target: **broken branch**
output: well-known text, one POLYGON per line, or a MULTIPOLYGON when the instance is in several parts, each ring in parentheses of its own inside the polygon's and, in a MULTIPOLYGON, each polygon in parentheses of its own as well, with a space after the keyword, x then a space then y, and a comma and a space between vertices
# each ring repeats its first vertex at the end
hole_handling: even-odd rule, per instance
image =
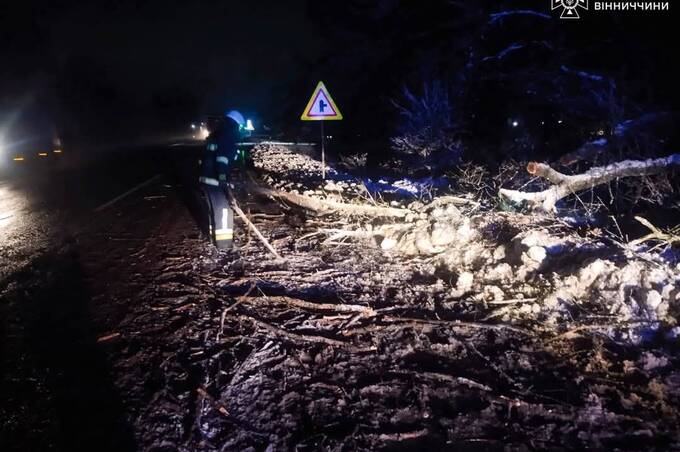
MULTIPOLYGON (((644 218, 636 215, 635 219, 650 230, 652 232, 640 238, 630 242, 633 247, 649 241, 653 240, 672 245, 676 243, 680 243, 680 235, 674 230, 667 232, 662 231, 656 227, 650 222, 644 218)), ((676 228, 679 232, 680 232, 680 228, 676 228)))
POLYGON ((367 316, 372 316, 377 313, 369 307, 359 305, 320 303, 315 303, 284 296, 258 297, 253 297, 243 296, 238 298, 239 303, 246 301, 257 301, 263 298, 269 301, 285 304, 299 308, 314 311, 325 311, 345 313, 358 313, 367 316))
POLYGON ((228 193, 232 207, 239 216, 254 233, 258 238, 270 252, 273 255, 278 259, 283 259, 276 250, 269 242, 261 233, 253 223, 249 220, 245 214, 240 208, 231 190, 232 189, 228 189, 228 193))
POLYGON ((680 154, 674 154, 664 158, 641 160, 643 161, 628 160, 611 164, 603 167, 595 167, 582 174, 576 175, 566 175, 555 170, 545 163, 532 162, 527 165, 527 173, 546 179, 554 185, 546 190, 539 192, 525 192, 516 190, 500 189, 499 196, 515 204, 525 203, 529 208, 549 212, 554 212, 558 201, 568 196, 609 182, 618 178, 647 176, 662 173, 671 167, 680 165, 680 154))
POLYGON ((367 215, 377 217, 385 217, 404 218, 411 212, 407 209, 401 209, 389 207, 382 207, 366 205, 341 203, 336 201, 316 199, 294 193, 286 192, 264 188, 256 185, 252 190, 259 195, 274 198, 285 201, 311 211, 321 214, 344 213, 350 215, 367 215))

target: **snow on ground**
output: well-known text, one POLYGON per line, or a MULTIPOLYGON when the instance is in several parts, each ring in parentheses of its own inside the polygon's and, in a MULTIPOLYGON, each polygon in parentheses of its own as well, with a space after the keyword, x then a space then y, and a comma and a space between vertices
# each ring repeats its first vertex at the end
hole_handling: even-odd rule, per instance
MULTIPOLYGON (((284 190, 292 186, 300 168, 307 168, 308 183, 300 193, 324 200, 331 192, 334 199, 343 198, 348 202, 366 201, 366 196, 358 187, 370 187, 370 191, 400 194, 405 198, 400 204, 411 208, 415 213, 408 217, 406 227, 388 228, 372 238, 374 245, 399 256, 428 256, 451 272, 451 278, 470 278, 463 288, 453 287, 450 294, 456 299, 471 299, 483 304, 490 301, 500 303, 504 300, 521 300, 498 309, 492 316, 506 321, 530 320, 557 327, 582 316, 607 318, 621 326, 622 322, 631 325, 618 336, 637 342, 662 326, 674 328, 679 304, 680 264, 669 260, 659 253, 648 253, 617 242, 596 231, 583 238, 557 220, 513 213, 472 210, 464 211, 454 205, 437 205, 437 197, 431 205, 413 201, 413 197, 435 185, 444 186, 441 181, 397 181, 390 184, 383 180, 377 182, 353 180, 348 174, 329 173, 332 180, 325 183, 319 179, 319 164, 309 156, 291 155, 284 149, 278 151, 268 147, 254 151, 256 166, 266 171, 264 181, 277 181, 276 186, 284 190), (288 156, 292 163, 287 166, 283 160, 267 167, 272 152, 288 156), (522 301, 531 298, 532 303, 522 301)), ((357 224, 356 230, 366 236, 377 230, 379 226, 373 221, 367 225, 357 224)))

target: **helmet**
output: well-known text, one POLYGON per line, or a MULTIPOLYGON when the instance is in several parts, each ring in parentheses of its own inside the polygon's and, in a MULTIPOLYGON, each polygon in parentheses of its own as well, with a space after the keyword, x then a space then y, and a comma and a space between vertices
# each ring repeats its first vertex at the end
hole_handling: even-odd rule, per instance
POLYGON ((236 122, 239 126, 244 127, 246 126, 246 122, 244 117, 239 111, 235 110, 231 110, 226 113, 225 116, 230 118, 236 122))

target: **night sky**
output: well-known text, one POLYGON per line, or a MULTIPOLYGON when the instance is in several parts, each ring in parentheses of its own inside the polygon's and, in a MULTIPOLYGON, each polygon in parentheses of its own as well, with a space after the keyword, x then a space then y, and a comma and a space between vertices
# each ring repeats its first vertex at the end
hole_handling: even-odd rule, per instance
MULTIPOLYGON (((483 1, 472 3, 440 1, 358 0, 313 2, 304 0, 272 0, 240 1, 118 0, 90 2, 63 0, 7 2, 0 3, 0 116, 19 111, 25 116, 51 122, 72 140, 108 142, 165 139, 199 117, 237 107, 262 124, 294 123, 318 79, 326 81, 347 119, 342 126, 359 132, 389 134, 394 122, 393 100, 405 84, 415 88, 429 78, 445 78, 452 82, 496 73, 499 68, 480 66, 478 74, 465 74, 466 60, 499 50, 514 40, 559 41, 551 62, 540 55, 526 55, 534 65, 560 66, 559 58, 578 68, 614 76, 625 85, 626 95, 636 96, 661 109, 677 109, 679 72, 673 45, 676 25, 670 13, 662 16, 586 14, 577 24, 554 20, 547 24, 531 21, 512 32, 502 23, 491 33, 486 21, 494 10, 532 8, 549 14, 548 1, 483 1)), ((495 109, 496 99, 473 99, 459 108, 487 108, 490 102, 495 109)), ((533 81, 518 61, 513 68, 518 80, 533 81)))
POLYGON ((266 110, 289 84, 300 77, 302 70, 318 58, 323 46, 316 27, 307 21, 305 1, 201 1, 119 0, 86 3, 68 0, 45 2, 4 2, 0 7, 0 40, 3 44, 0 71, 3 105, 40 104, 42 112, 47 108, 73 123, 94 115, 100 118, 93 126, 98 134, 111 135, 105 129, 139 131, 168 130, 201 114, 222 112, 226 108, 237 108, 267 118, 266 110))

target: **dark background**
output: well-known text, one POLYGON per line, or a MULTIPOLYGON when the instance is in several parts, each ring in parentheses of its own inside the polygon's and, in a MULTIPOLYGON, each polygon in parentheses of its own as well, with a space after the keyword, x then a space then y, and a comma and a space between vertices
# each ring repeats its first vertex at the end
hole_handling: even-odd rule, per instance
POLYGON ((677 26, 674 1, 669 12, 583 12, 579 21, 563 21, 550 11, 548 1, 411 1, 405 0, 245 1, 113 0, 105 2, 47 1, 2 2, 0 10, 0 120, 52 127, 72 145, 163 141, 184 133, 190 121, 234 107, 280 131, 295 135, 306 129, 298 117, 318 79, 325 81, 347 120, 331 127, 351 145, 380 149, 403 125, 393 103, 400 101, 405 85, 417 94, 426 83, 441 83, 450 94, 453 116, 450 126, 485 147, 500 147, 515 130, 508 130, 508 118, 521 118, 521 132, 541 137, 541 153, 558 153, 557 145, 543 138, 559 136, 559 153, 585 140, 592 124, 636 117, 650 111, 674 111, 678 106, 677 26), (527 9, 551 16, 552 20, 524 14, 493 21, 494 12, 527 9), (599 85, 564 72, 562 66, 606 77, 599 85), (552 123, 558 116, 565 122, 563 132, 536 128, 541 119, 552 123), (524 46, 501 60, 492 57, 510 45, 524 46), (610 100, 600 101, 606 91, 621 106, 613 116, 610 100))

